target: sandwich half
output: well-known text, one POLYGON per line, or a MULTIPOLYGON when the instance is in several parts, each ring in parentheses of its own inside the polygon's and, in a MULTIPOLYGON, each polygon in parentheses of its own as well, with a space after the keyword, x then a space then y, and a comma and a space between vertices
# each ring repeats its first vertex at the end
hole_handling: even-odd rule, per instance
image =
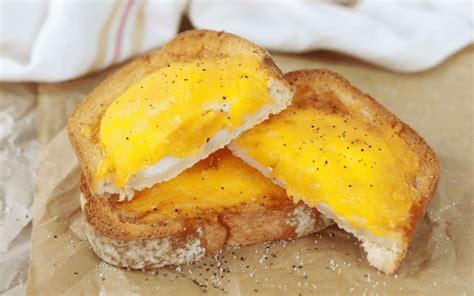
POLYGON ((335 221, 340 227, 353 234, 360 240, 368 258, 369 263, 388 274, 394 273, 407 252, 411 238, 414 234, 416 226, 423 216, 429 202, 436 190, 439 177, 439 165, 436 155, 424 140, 411 128, 369 96, 358 90, 337 74, 328 71, 308 70, 288 73, 285 77, 296 89, 292 106, 245 133, 229 145, 233 153, 286 189, 287 194, 296 202, 302 201, 310 207, 318 209, 321 213, 335 221))
POLYGON ((247 245, 269 240, 292 239, 318 231, 332 224, 330 220, 320 215, 318 211, 310 208, 302 202, 295 203, 288 197, 283 189, 273 183, 259 172, 246 164, 225 148, 212 154, 175 178, 155 185, 136 194, 132 200, 119 201, 117 195, 108 194, 98 197, 92 192, 84 177, 81 183, 81 203, 85 218, 85 231, 92 248, 99 257, 113 265, 133 269, 148 269, 197 261, 226 245, 247 245))
POLYGON ((85 181, 90 191, 98 195, 109 194, 118 194, 120 200, 131 199, 136 192, 173 178, 202 159, 226 145, 244 131, 286 108, 291 101, 292 89, 265 50, 232 34, 205 30, 193 30, 180 34, 159 50, 148 54, 126 65, 102 83, 79 105, 70 118, 68 125, 70 139, 81 165, 85 181))

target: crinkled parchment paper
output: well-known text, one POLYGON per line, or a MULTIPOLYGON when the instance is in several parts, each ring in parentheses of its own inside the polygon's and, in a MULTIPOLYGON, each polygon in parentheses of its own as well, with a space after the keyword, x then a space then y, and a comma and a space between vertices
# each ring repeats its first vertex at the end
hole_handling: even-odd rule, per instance
POLYGON ((418 74, 404 75, 388 72, 336 55, 317 53, 302 56, 276 55, 276 61, 284 71, 304 68, 321 67, 332 69, 342 74, 358 87, 372 95, 421 133, 435 149, 441 161, 442 171, 440 187, 418 229, 409 253, 395 276, 385 276, 369 266, 357 240, 334 226, 320 233, 290 242, 274 242, 239 248, 229 248, 195 264, 149 271, 130 271, 113 267, 101 262, 91 250, 82 231, 78 184, 80 171, 63 127, 72 106, 89 92, 93 85, 104 77, 100 76, 40 88, 40 128, 43 147, 38 172, 38 182, 34 206, 33 243, 27 292, 32 295, 74 294, 129 295, 190 295, 205 292, 210 295, 227 293, 231 295, 272 295, 347 294, 353 292, 357 294, 473 294, 472 218, 473 176, 472 139, 472 83, 474 50, 470 48, 461 52, 434 70, 418 74))
POLYGON ((0 83, 0 294, 7 290, 11 295, 20 294, 25 290, 24 284, 26 280, 31 231, 31 217, 30 208, 33 201, 34 181, 35 168, 38 157, 38 144, 35 120, 36 112, 36 85, 27 83, 0 83))

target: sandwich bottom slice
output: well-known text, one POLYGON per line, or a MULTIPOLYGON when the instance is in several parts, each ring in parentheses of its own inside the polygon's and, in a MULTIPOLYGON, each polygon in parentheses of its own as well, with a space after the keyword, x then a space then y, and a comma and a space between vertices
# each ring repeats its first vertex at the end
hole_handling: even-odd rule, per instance
POLYGON ((233 153, 286 189, 288 195, 296 202, 303 201, 309 206, 317 209, 326 216, 333 219, 339 226, 357 237, 367 253, 369 263, 388 274, 394 273, 407 251, 416 226, 423 216, 430 200, 435 193, 439 177, 439 164, 434 152, 417 133, 369 96, 356 89, 340 76, 327 71, 308 70, 289 73, 284 77, 297 89, 291 106, 287 109, 243 134, 229 146, 233 153))
POLYGON ((274 184, 255 169, 249 166, 226 149, 222 149, 201 161, 175 178, 137 193, 131 201, 119 201, 117 195, 95 196, 83 177, 81 184, 81 204, 85 217, 85 231, 92 248, 99 257, 112 265, 134 269, 148 269, 187 263, 196 261, 226 245, 247 245, 269 240, 292 239, 316 232, 332 224, 332 221, 321 216, 317 210, 311 209, 302 202, 295 203, 288 198, 284 190, 274 184))

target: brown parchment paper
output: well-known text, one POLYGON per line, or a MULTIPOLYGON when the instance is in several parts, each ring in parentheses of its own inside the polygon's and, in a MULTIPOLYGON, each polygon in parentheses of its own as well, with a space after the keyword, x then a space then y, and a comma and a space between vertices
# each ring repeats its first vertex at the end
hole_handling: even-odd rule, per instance
POLYGON ((442 170, 439 189, 418 229, 408 255, 395 276, 387 276, 370 267, 356 239, 335 227, 291 242, 273 242, 238 248, 228 248, 196 264, 165 268, 154 271, 131 271, 112 267, 100 261, 91 250, 82 231, 82 214, 79 207, 79 169, 64 128, 67 117, 74 105, 108 74, 104 73, 65 83, 39 86, 39 103, 38 125, 42 147, 33 212, 34 218, 31 261, 27 291, 31 295, 98 295, 198 295, 204 293, 208 295, 242 295, 377 294, 419 294, 458 295, 473 294, 473 138, 473 68, 474 50, 471 46, 431 71, 416 74, 397 74, 373 67, 343 56, 322 52, 303 55, 274 55, 277 64, 285 71, 307 68, 326 68, 339 72, 356 86, 372 95, 419 132, 434 148, 440 158, 442 170))

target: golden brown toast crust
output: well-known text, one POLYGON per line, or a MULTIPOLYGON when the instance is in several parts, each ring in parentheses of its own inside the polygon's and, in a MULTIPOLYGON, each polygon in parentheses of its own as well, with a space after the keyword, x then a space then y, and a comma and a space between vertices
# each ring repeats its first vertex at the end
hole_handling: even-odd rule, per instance
MULTIPOLYGON (((251 202, 227 208, 202 210, 191 217, 180 214, 172 217, 163 215, 158 215, 152 219, 134 218, 124 215, 123 211, 114 206, 116 202, 116 197, 112 196, 107 196, 95 197, 90 191, 84 178, 81 178, 81 190, 86 202, 83 209, 87 222, 93 226, 97 232, 114 238, 127 239, 150 239, 174 234, 183 230, 201 226, 205 224, 211 224, 218 223, 229 229, 246 225, 253 225, 251 231, 255 231, 254 227, 265 227, 256 221, 260 218, 271 224, 279 223, 283 225, 276 227, 280 234, 268 233, 262 233, 262 235, 279 236, 290 238, 296 237, 294 228, 285 223, 287 216, 300 206, 304 206, 302 202, 295 203, 286 196, 274 196, 272 202, 264 204, 251 202), (241 220, 243 216, 253 217, 251 221, 241 220)), ((312 216, 318 220, 320 215, 315 209, 311 209, 312 216)), ((260 238, 257 237, 248 239, 254 239, 260 242, 260 238)))
POLYGON ((102 83, 75 109, 68 122, 68 133, 73 147, 79 159, 83 172, 88 184, 92 186, 98 163, 102 156, 98 135, 101 119, 110 104, 127 89, 148 74, 175 62, 191 62, 198 59, 244 55, 254 55, 262 61, 262 69, 266 70, 271 78, 280 81, 289 86, 283 78, 281 71, 276 67, 267 51, 258 47, 246 40, 228 33, 205 30, 193 30, 181 33, 159 50, 147 54, 125 65, 102 83))
POLYGON ((82 177, 81 184, 81 191, 85 199, 83 210, 85 217, 85 229, 94 250, 102 259, 114 265, 131 268, 155 268, 170 264, 180 264, 195 261, 221 248, 225 245, 247 245, 270 240, 286 239, 293 239, 308 234, 316 232, 332 224, 331 221, 321 216, 317 210, 311 209, 302 203, 295 204, 286 196, 277 197, 271 206, 256 203, 241 205, 230 208, 207 212, 201 216, 189 218, 183 215, 176 217, 171 220, 167 217, 162 217, 152 220, 137 219, 133 221, 121 218, 120 212, 113 207, 114 196, 96 198, 89 189, 86 180, 82 177), (172 245, 166 255, 145 255, 158 253, 159 245, 168 243, 172 245), (203 254, 193 255, 187 246, 191 244, 199 244, 203 254), (184 257, 177 255, 187 251, 191 254, 184 257))
MULTIPOLYGON (((420 135, 370 96, 362 92, 353 86, 349 82, 339 75, 330 71, 320 70, 302 70, 288 73, 284 76, 291 84, 297 87, 295 98, 305 96, 300 92, 307 92, 306 95, 315 96, 330 93, 335 93, 335 96, 340 99, 346 95, 344 104, 356 103, 361 105, 359 111, 365 113, 362 115, 372 114, 372 119, 375 121, 381 120, 389 124, 397 130, 399 135, 420 158, 420 166, 418 174, 414 184, 418 191, 420 196, 418 203, 413 205, 410 212, 411 214, 409 222, 404 228, 400 230, 403 235, 403 252, 395 264, 395 269, 387 273, 394 272, 407 252, 411 240, 415 232, 417 224, 422 218, 430 201, 434 195, 438 185, 440 173, 439 162, 433 150, 420 135)), ((300 104, 305 102, 294 102, 294 104, 300 104)))

